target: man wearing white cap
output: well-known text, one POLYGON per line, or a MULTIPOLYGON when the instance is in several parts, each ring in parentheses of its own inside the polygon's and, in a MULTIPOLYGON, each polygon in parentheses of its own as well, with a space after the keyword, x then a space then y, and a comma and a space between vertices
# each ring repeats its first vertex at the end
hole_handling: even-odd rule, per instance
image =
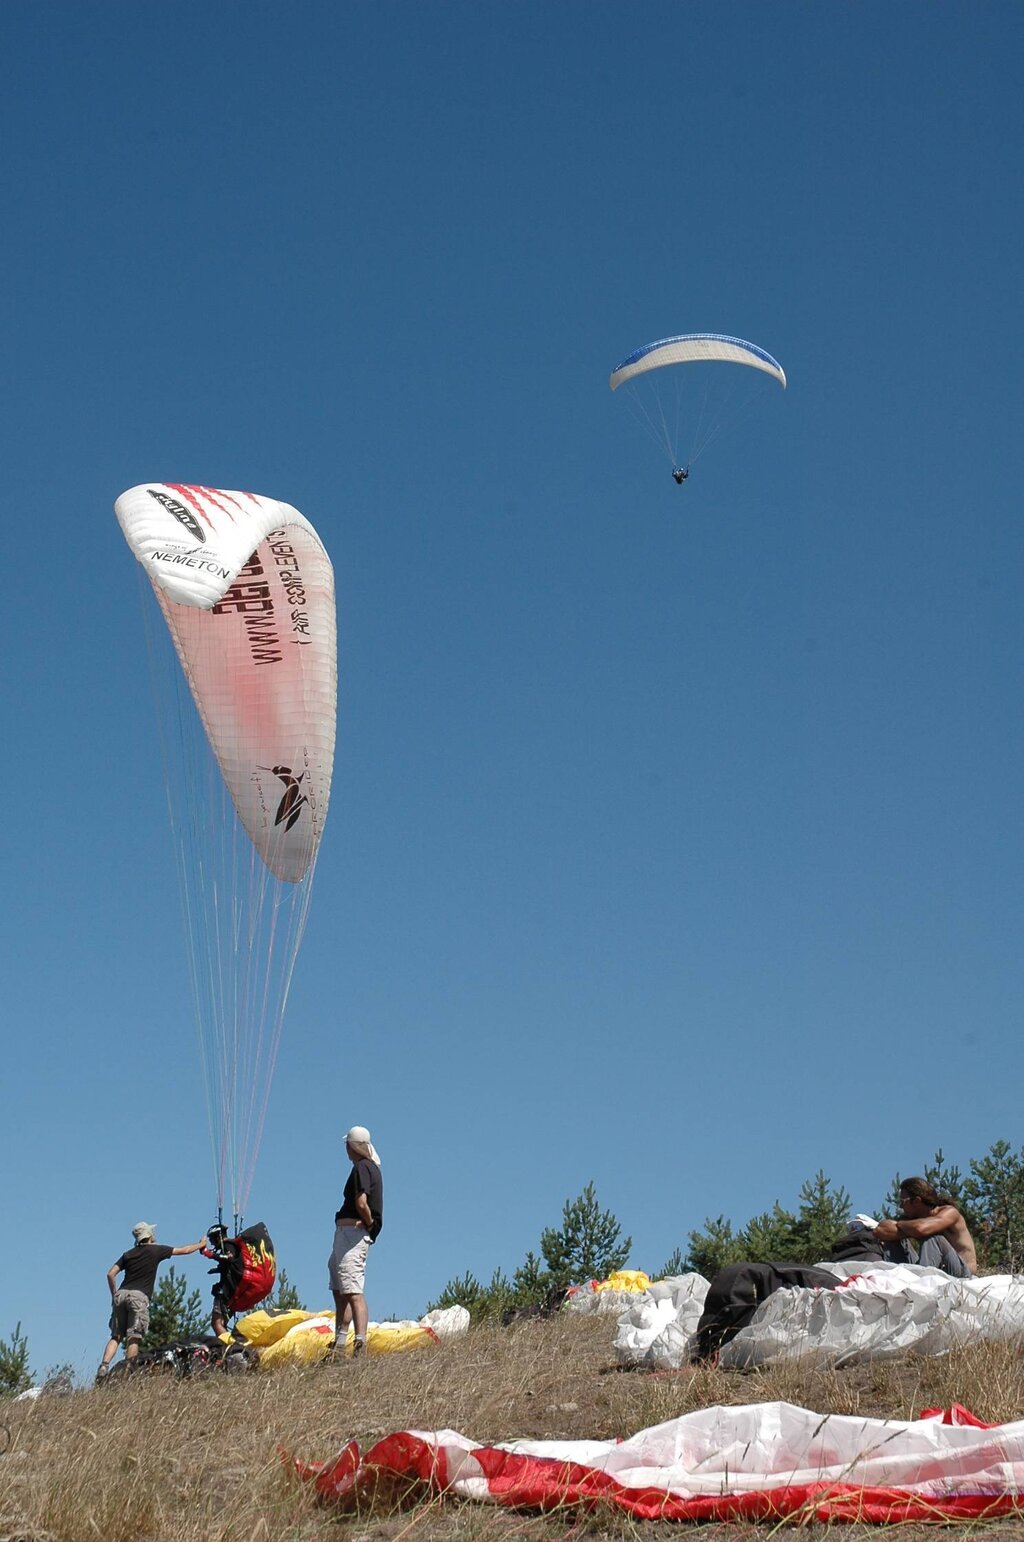
POLYGON ((205 1237, 198 1242, 184 1246, 174 1247, 157 1244, 155 1227, 148 1222, 139 1222, 131 1229, 136 1246, 123 1253, 107 1272, 107 1279, 112 1301, 112 1309, 109 1328, 111 1336, 105 1348, 96 1379, 101 1380, 105 1376, 121 1342, 126 1341, 125 1358, 130 1361, 137 1357, 140 1344, 149 1328, 149 1310, 159 1264, 167 1258, 198 1252, 206 1243, 205 1237), (124 1278, 119 1289, 115 1278, 123 1271, 124 1278))
POLYGON ((364 1291, 366 1261, 369 1249, 382 1228, 382 1181, 379 1157, 366 1127, 354 1126, 345 1134, 346 1148, 352 1167, 345 1185, 342 1204, 335 1217, 336 1228, 333 1248, 329 1260, 329 1282, 336 1308, 335 1352, 340 1354, 345 1343, 349 1322, 354 1327, 353 1355, 362 1354, 365 1348, 368 1313, 364 1291))

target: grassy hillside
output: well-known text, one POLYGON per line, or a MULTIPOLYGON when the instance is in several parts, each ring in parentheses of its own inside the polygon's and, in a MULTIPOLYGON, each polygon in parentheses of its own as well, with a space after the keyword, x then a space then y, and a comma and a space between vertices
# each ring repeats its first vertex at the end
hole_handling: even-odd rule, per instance
MULTIPOLYGON (((147 1379, 19 1404, 0 1403, 0 1423, 9 1427, 8 1449, 0 1458, 0 1542, 170 1542, 367 1542, 415 1538, 420 1542, 510 1542, 515 1537, 550 1542, 571 1537, 668 1539, 689 1527, 636 1522, 613 1514, 526 1516, 453 1500, 380 1497, 358 1514, 346 1516, 322 1505, 282 1466, 277 1446, 308 1459, 327 1459, 351 1436, 366 1446, 392 1429, 453 1427, 476 1439, 616 1437, 705 1405, 783 1399, 823 1411, 909 1418, 926 1406, 961 1401, 992 1423, 1024 1416, 1021 1345, 981 1346, 939 1359, 913 1359, 830 1372, 796 1367, 746 1374, 703 1369, 694 1377, 618 1371, 611 1350, 614 1319, 565 1316, 549 1321, 525 1322, 506 1330, 484 1326, 435 1350, 380 1357, 329 1367, 184 1382, 147 1379)), ((701 1526, 701 1542, 737 1537, 767 1539, 778 1526, 701 1526)), ((1005 1539, 1024 1536, 1024 1523, 1011 1521, 939 1533, 1005 1539)), ((832 1529, 850 1542, 878 1531, 858 1525, 832 1529)), ((936 1534, 934 1528, 903 1527, 899 1542, 936 1534)))

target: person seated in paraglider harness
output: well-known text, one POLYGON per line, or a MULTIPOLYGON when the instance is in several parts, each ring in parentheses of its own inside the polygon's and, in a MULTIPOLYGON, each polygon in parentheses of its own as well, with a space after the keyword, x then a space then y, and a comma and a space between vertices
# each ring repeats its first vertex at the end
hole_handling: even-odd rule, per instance
POLYGON ((229 1319, 238 1313, 248 1311, 272 1292, 276 1278, 276 1263, 271 1239, 263 1222, 249 1227, 234 1237, 228 1237, 227 1228, 220 1223, 211 1226, 208 1233, 208 1247, 203 1249, 203 1255, 216 1261, 210 1273, 219 1276, 212 1289, 213 1302, 211 1321, 213 1333, 219 1337, 226 1333, 229 1319))
POLYGON ((677 485, 681 485, 690 476, 690 466, 683 467, 685 468, 674 467, 672 473, 674 479, 677 485))

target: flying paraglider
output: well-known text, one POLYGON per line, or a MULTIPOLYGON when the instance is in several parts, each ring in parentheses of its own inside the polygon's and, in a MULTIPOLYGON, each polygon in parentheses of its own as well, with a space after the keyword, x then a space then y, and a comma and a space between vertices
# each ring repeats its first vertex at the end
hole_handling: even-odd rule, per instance
MULTIPOLYGON (((296 509, 273 498, 197 485, 146 483, 122 493, 114 505, 123 533, 152 586, 181 666, 154 664, 154 684, 186 934, 195 1015, 204 1068, 219 1217, 227 1198, 239 1234, 262 1135, 290 983, 306 920, 314 870, 328 808, 335 742, 337 667, 333 569, 315 529, 296 509)), ((169 655, 161 636, 153 635, 152 652, 169 655)))
POLYGON ((713 379, 712 365, 742 365, 769 375, 786 389, 786 375, 778 361, 757 345, 725 334, 693 333, 662 339, 635 350, 613 370, 608 381, 612 391, 629 384, 632 404, 638 417, 669 456, 674 481, 681 486, 690 476, 693 463, 721 431, 726 417, 738 410, 727 383, 713 379), (669 366, 699 365, 693 380, 670 369, 668 376, 657 374, 669 366), (678 446, 685 429, 690 452, 681 457, 678 446), (692 388, 690 402, 684 402, 684 380, 692 388))

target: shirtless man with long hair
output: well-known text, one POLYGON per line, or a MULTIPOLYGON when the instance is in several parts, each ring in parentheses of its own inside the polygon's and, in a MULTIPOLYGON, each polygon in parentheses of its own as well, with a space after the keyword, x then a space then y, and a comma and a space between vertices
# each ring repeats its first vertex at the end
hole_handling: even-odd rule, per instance
POLYGON ((887 1246, 887 1256, 893 1257, 898 1245, 908 1241, 918 1246, 918 1263, 940 1268, 953 1275, 972 1276, 977 1272, 977 1260, 974 1242, 963 1216, 948 1195, 939 1194, 923 1177, 910 1177, 900 1182, 900 1198, 903 1214, 899 1220, 886 1219, 879 1222, 874 1235, 887 1246))

